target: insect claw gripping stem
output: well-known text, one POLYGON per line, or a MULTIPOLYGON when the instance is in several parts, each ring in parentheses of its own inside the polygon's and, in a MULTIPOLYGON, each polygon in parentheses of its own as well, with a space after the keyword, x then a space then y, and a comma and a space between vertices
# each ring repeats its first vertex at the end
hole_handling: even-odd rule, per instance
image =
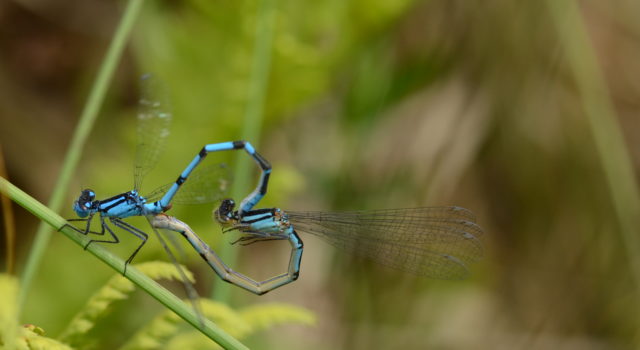
POLYGON ((148 239, 148 235, 144 232, 129 224, 121 220, 112 218, 111 222, 117 227, 131 233, 137 237, 141 239, 141 243, 135 250, 133 253, 125 262, 124 270, 123 274, 126 274, 127 267, 133 260, 139 251, 146 243, 148 239))

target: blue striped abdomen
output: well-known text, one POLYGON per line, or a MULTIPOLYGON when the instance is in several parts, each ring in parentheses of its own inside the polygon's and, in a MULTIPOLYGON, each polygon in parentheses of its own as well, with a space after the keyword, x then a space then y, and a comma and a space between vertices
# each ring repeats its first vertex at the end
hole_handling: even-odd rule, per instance
POLYGON ((285 214, 284 216, 279 209, 262 209, 248 212, 246 216, 241 219, 241 223, 250 226, 246 231, 280 234, 290 235, 293 231, 293 230, 285 214))
POLYGON ((138 216, 150 214, 158 214, 160 211, 151 210, 145 206, 145 201, 144 197, 138 196, 136 191, 130 191, 99 202, 98 209, 102 216, 120 218, 126 218, 132 216, 138 216))

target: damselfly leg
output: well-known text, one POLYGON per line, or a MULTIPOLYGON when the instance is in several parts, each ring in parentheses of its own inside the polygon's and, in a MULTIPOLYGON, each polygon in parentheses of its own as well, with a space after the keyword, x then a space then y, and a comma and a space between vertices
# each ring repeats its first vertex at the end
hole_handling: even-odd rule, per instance
POLYGON ((83 248, 86 250, 91 244, 95 242, 102 243, 119 243, 119 240, 117 236, 107 225, 104 219, 104 217, 100 216, 100 231, 94 231, 90 230, 91 222, 93 218, 93 215, 86 219, 69 219, 66 221, 74 221, 87 222, 86 226, 84 230, 78 228, 72 225, 68 224, 65 225, 84 235, 93 234, 104 236, 106 231, 114 239, 110 240, 97 240, 91 239, 83 248))

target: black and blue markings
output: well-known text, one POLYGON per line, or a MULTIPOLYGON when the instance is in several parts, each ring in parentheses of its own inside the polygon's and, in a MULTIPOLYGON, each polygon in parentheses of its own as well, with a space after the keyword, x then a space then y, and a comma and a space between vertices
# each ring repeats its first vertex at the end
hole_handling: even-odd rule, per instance
MULTIPOLYGON (((155 164, 168 130, 170 115, 160 110, 161 104, 144 100, 147 110, 139 115, 137 160, 134 174, 134 189, 106 199, 97 200, 94 190, 84 189, 74 203, 73 209, 80 218, 68 221, 84 221, 87 225, 82 229, 74 227, 80 233, 110 234, 111 240, 90 240, 87 246, 93 242, 118 243, 118 238, 111 226, 117 227, 139 238, 141 242, 125 263, 125 269, 148 239, 148 234, 122 220, 132 216, 146 216, 154 228, 171 230, 181 234, 222 279, 260 295, 298 279, 304 245, 297 232, 305 232, 317 236, 335 246, 393 268, 422 276, 445 279, 455 279, 467 277, 469 264, 481 258, 483 249, 479 238, 484 233, 469 210, 459 207, 431 207, 342 212, 310 212, 284 211, 278 208, 253 209, 267 193, 271 169, 269 162, 261 156, 248 141, 234 141, 205 145, 174 182, 146 196, 139 195, 142 178, 155 164), (258 186, 237 207, 233 199, 224 199, 214 213, 217 220, 224 228, 224 232, 237 231, 242 234, 234 243, 245 245, 272 240, 288 240, 292 248, 287 272, 263 281, 256 281, 229 268, 185 223, 164 214, 186 189, 195 170, 209 153, 230 150, 243 150, 252 157, 261 170, 258 186), (90 231, 91 221, 96 214, 100 219, 100 231, 90 231), (145 133, 149 130, 161 131, 153 135, 145 133)), ((200 194, 198 201, 211 201, 224 192, 219 188, 213 195, 200 194)), ((215 179, 207 179, 210 186, 215 179)))
MULTIPOLYGON (((209 153, 213 152, 244 149, 249 155, 253 157, 260 167, 270 171, 270 165, 258 154, 250 143, 245 141, 233 141, 206 145, 202 149, 189 164, 167 191, 161 199, 148 203, 146 198, 140 195, 136 189, 102 200, 96 200, 95 191, 86 188, 74 203, 73 208, 76 213, 81 219, 72 219, 68 221, 83 221, 87 223, 85 229, 75 229, 83 234, 94 233, 101 235, 108 233, 113 240, 93 240, 89 242, 119 243, 119 239, 107 223, 106 218, 114 225, 128 232, 141 239, 141 243, 125 263, 130 263, 138 252, 147 241, 148 235, 142 231, 121 220, 133 216, 153 216, 164 212, 169 209, 173 198, 195 169, 209 153), (96 214, 99 214, 101 225, 101 232, 90 231, 91 221, 96 214)), ((243 201, 243 209, 248 210, 263 197, 266 190, 266 186, 261 185, 243 201)))

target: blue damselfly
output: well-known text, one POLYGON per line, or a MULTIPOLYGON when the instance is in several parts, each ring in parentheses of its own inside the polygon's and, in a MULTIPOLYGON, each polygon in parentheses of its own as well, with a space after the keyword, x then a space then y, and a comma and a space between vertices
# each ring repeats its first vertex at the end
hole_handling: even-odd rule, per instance
POLYGON ((468 210, 461 207, 432 207, 344 212, 314 212, 284 211, 278 208, 252 209, 267 191, 269 172, 263 171, 258 187, 261 196, 242 201, 237 211, 235 201, 226 198, 214 212, 214 217, 224 228, 223 232, 238 231, 243 235, 234 242, 244 245, 271 240, 288 240, 292 248, 287 272, 262 281, 257 281, 228 267, 191 229, 188 225, 174 218, 163 215, 157 215, 151 223, 155 227, 178 232, 184 236, 222 279, 259 295, 294 281, 298 278, 303 250, 303 243, 297 232, 305 232, 319 237, 329 243, 357 255, 371 259, 386 266, 421 276, 442 279, 461 279, 468 275, 468 265, 481 258, 483 249, 479 238, 484 231, 475 223, 475 216, 468 210))
MULTIPOLYGON (((150 223, 156 215, 163 213, 171 208, 172 203, 191 204, 210 203, 220 199, 228 185, 226 170, 223 166, 217 165, 202 167, 194 171, 207 155, 212 152, 231 150, 245 150, 257 163, 263 171, 262 177, 269 177, 270 165, 258 154, 250 143, 243 141, 225 142, 205 145, 187 166, 175 181, 159 188, 144 196, 140 195, 143 178, 155 167, 166 142, 172 117, 168 110, 164 96, 152 78, 146 76, 142 78, 143 96, 140 101, 140 110, 137 121, 137 140, 134 173, 134 189, 100 201, 96 197, 96 192, 90 189, 84 189, 73 205, 73 209, 80 218, 67 220, 73 222, 84 222, 83 228, 68 225, 84 235, 95 234, 103 236, 107 234, 110 239, 91 239, 84 248, 95 242, 116 244, 120 241, 113 227, 120 229, 140 239, 140 243, 124 263, 124 275, 128 266, 147 241, 148 235, 142 230, 123 220, 133 216, 145 216, 150 223), (96 231, 91 229, 92 220, 97 214, 101 228, 96 231)), ((156 229, 152 226, 154 232, 179 272, 188 295, 198 312, 196 300, 197 294, 166 243, 156 229)), ((257 203, 264 194, 264 190, 260 186, 244 200, 246 209, 250 210, 253 204, 257 203)), ((202 257, 204 251, 197 251, 202 257)), ((193 247, 198 250, 198 246, 193 247)))

